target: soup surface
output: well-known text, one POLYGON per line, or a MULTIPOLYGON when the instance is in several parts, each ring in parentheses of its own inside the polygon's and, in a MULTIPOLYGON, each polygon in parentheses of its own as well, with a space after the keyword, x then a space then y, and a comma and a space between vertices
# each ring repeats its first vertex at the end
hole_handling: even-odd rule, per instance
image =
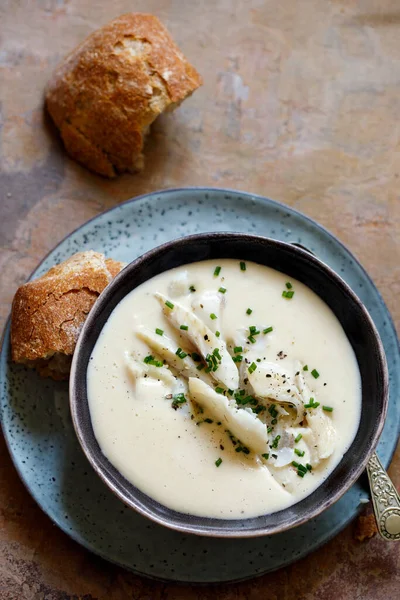
POLYGON ((329 475, 353 441, 359 424, 361 405, 361 380, 354 352, 338 320, 328 306, 305 285, 275 270, 255 263, 223 259, 195 263, 165 272, 144 283, 126 296, 112 312, 97 341, 90 360, 87 374, 89 407, 95 435, 104 455, 135 486, 164 505, 183 513, 218 518, 246 518, 274 512, 294 504, 312 492, 329 475))

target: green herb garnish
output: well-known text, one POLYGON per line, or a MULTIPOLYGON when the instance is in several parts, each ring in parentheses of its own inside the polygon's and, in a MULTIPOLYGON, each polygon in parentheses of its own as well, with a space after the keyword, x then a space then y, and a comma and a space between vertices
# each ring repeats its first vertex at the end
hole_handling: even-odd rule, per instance
POLYGON ((242 362, 243 358, 243 356, 241 355, 237 355, 233 357, 232 356, 232 360, 236 363, 242 362))
POLYGON ((303 437, 301 433, 299 433, 296 437, 294 441, 296 442, 294 443, 298 443, 302 438, 303 437))
POLYGON ((150 355, 144 358, 144 363, 152 365, 158 367, 162 367, 164 362, 154 359, 154 356, 150 355))
POLYGON ((181 349, 183 348, 178 348, 176 352, 175 353, 179 358, 183 359, 187 357, 187 353, 186 353, 181 349))
POLYGON ((216 331, 215 334, 218 339, 220 336, 220 332, 218 331, 216 331))
POLYGON ((156 328, 155 331, 155 333, 161 336, 163 335, 164 331, 162 329, 156 328))
POLYGON ((241 346, 238 346, 234 347, 234 352, 235 354, 239 353, 243 351, 243 348, 241 346))
POLYGON ((303 371, 308 371, 308 365, 306 365, 303 367, 303 371))
POLYGON ((311 375, 316 379, 318 379, 320 375, 318 371, 315 369, 314 368, 311 372, 311 375))
POLYGON ((317 408, 320 404, 319 402, 315 402, 315 401, 313 397, 311 397, 309 401, 309 403, 304 405, 305 408, 317 408))
POLYGON ((227 290, 225 289, 227 288, 221 287, 220 287, 218 291, 223 294, 225 294, 227 290))
POLYGON ((295 292, 293 291, 288 291, 284 290, 282 293, 282 297, 289 299, 291 299, 294 295, 295 292))
POLYGON ((297 448, 295 448, 294 451, 295 452, 297 456, 302 457, 304 456, 305 452, 300 450, 297 448))
POLYGON ((192 284, 189 288, 190 292, 196 292, 196 290, 194 286, 192 284))
POLYGON ((180 330, 184 330, 186 331, 188 330, 188 326, 186 325, 181 325, 180 328, 180 330))
POLYGON ((273 327, 271 326, 267 328, 266 327, 263 331, 263 334, 267 334, 273 331, 273 327))
POLYGON ((281 438, 280 434, 279 436, 278 434, 274 439, 271 445, 271 448, 277 448, 278 446, 279 441, 281 438))
POLYGON ((165 303, 165 304, 168 308, 172 309, 174 308, 174 304, 172 303, 168 300, 165 303))
POLYGON ((290 282, 286 282, 286 284, 285 284, 287 289, 289 290, 292 289, 293 286, 292 285, 290 282))
POLYGON ((213 320, 217 319, 217 316, 213 313, 211 313, 210 316, 211 319, 213 320))
POLYGON ((172 408, 176 409, 175 410, 182 404, 187 402, 186 398, 183 393, 181 393, 173 396, 173 400, 171 404, 172 408))
POLYGON ((246 271, 246 263, 242 261, 240 263, 240 267, 241 271, 246 271))
POLYGON ((333 407, 323 405, 322 407, 324 411, 331 412, 333 412, 333 407))
POLYGON ((221 458, 218 458, 215 462, 216 467, 219 467, 221 464, 223 462, 221 458))
POLYGON ((252 362, 248 369, 248 371, 251 375, 257 368, 257 367, 256 363, 252 362))
POLYGON ((215 390, 215 392, 219 394, 223 394, 224 392, 224 388, 220 387, 216 387, 215 390))
POLYGON ((266 460, 270 459, 269 458, 269 453, 265 453, 261 455, 263 456, 262 457, 266 460))
POLYGON ((214 277, 216 277, 220 274, 221 268, 220 266, 217 266, 214 271, 214 277))
POLYGON ((246 313, 247 315, 251 315, 253 311, 252 310, 251 308, 247 308, 246 313))

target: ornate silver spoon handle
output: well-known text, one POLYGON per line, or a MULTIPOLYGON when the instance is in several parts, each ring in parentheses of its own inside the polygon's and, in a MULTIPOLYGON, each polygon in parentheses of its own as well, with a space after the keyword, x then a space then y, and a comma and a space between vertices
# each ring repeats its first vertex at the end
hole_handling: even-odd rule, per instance
POLYGON ((385 470, 381 464, 375 452, 370 459, 367 466, 367 472, 369 480, 375 516, 379 533, 385 540, 394 541, 400 541, 400 497, 393 483, 385 470))

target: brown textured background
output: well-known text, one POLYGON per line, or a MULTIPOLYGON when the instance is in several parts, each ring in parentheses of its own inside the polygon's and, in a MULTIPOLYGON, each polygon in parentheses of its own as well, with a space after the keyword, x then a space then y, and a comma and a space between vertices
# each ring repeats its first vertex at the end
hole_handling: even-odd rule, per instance
MULTIPOLYGON (((318 220, 348 245, 372 275, 399 326, 400 318, 400 5, 397 0, 199 0, 2 0, 0 7, 0 264, 1 271, 0 320, 5 322, 14 292, 47 251, 81 222, 127 198, 164 187, 187 185, 225 186, 263 194, 282 201, 318 220), (68 159, 41 106, 44 86, 57 62, 90 32, 116 16, 130 10, 152 12, 164 21, 180 46, 203 75, 205 85, 177 111, 158 120, 147 146, 147 166, 141 174, 108 181, 89 173, 68 159)), ((377 538, 362 544, 353 540, 353 525, 319 551, 284 570, 247 583, 218 587, 194 588, 148 582, 107 563, 85 551, 50 523, 21 485, 1 439, 0 446, 0 600, 126 600, 193 600, 217 598, 221 600, 394 600, 400 596, 400 544, 388 544, 377 538)), ((389 468, 393 480, 400 485, 400 451, 389 468)))

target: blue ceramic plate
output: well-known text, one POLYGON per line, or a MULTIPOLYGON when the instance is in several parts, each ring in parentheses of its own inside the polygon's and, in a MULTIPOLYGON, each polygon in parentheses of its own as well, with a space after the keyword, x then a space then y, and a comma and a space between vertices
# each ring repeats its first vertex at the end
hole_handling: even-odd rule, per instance
MULTIPOLYGON (((5 333, 0 365, 2 422, 5 436, 14 463, 24 483, 39 505, 59 527, 82 545, 105 558, 143 575, 160 579, 203 583, 235 581, 252 577, 284 566, 309 553, 338 533, 357 513, 362 502, 368 498, 368 490, 360 481, 333 506, 315 519, 294 529, 274 536, 251 539, 216 539, 183 535, 155 524, 124 506, 95 474, 79 447, 70 419, 67 384, 41 379, 34 372, 9 362, 9 326, 5 333)), ((231 231, 248 232, 303 244, 342 276, 366 305, 380 333, 388 360, 390 379, 390 396, 387 420, 377 451, 383 463, 387 468, 395 448, 399 432, 400 406, 398 395, 400 384, 400 356, 397 338, 389 313, 378 291, 361 266, 339 241, 313 221, 287 207, 266 199, 238 192, 195 188, 156 193, 122 204, 88 222, 61 242, 46 258, 31 277, 36 277, 77 251, 93 249, 123 261, 130 261, 159 244, 184 235, 210 231, 231 231)))

